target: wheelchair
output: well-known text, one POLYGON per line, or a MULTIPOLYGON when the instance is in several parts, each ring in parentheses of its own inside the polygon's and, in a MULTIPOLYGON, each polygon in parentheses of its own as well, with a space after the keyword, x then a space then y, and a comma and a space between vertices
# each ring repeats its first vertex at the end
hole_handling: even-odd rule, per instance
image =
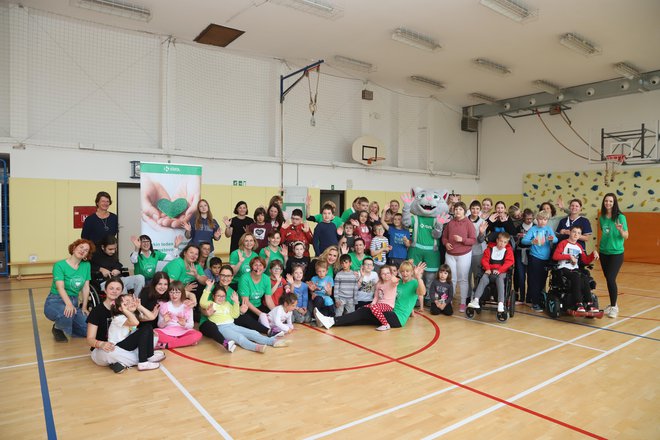
MULTIPOLYGON (((499 322, 506 322, 510 317, 513 318, 515 311, 515 296, 512 288, 513 280, 513 267, 507 271, 505 281, 504 312, 497 312, 498 298, 496 283, 492 281, 489 283, 479 301, 480 308, 476 309, 468 307, 465 312, 468 319, 473 319, 475 314, 480 315, 483 310, 492 311, 496 311, 496 317, 499 322)), ((483 275, 483 269, 478 277, 479 281, 483 275)))
POLYGON ((544 306, 549 316, 556 319, 563 314, 567 314, 573 316, 599 319, 603 317, 604 311, 600 310, 598 298, 593 292, 596 287, 596 283, 590 273, 590 269, 593 269, 593 265, 584 266, 578 269, 583 276, 588 276, 591 293, 591 302, 593 306, 599 309, 598 312, 584 311, 586 312, 577 312, 575 303, 571 304, 572 300, 568 291, 569 285, 569 281, 563 274, 557 265, 545 267, 550 273, 550 277, 549 288, 547 292, 542 292, 544 306))

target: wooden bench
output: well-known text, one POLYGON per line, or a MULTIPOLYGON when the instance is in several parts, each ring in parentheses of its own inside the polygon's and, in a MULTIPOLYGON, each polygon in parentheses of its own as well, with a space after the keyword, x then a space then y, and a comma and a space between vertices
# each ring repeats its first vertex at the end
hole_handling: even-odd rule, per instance
POLYGON ((15 267, 17 272, 15 276, 17 280, 28 279, 38 279, 47 278, 52 276, 52 267, 58 260, 39 260, 35 262, 25 261, 12 262, 8 264, 10 269, 15 267), (21 271, 24 267, 37 267, 48 266, 48 272, 37 274, 22 275, 21 271))

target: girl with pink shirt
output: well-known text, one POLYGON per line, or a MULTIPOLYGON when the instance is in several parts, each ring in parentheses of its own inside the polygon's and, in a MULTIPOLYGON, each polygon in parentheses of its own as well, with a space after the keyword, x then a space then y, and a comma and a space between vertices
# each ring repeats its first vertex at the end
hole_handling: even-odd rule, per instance
POLYGON ((375 329, 379 331, 385 331, 391 328, 387 320, 384 315, 384 312, 392 311, 396 300, 397 292, 398 279, 392 274, 392 270, 390 266, 382 266, 379 271, 379 281, 375 287, 374 297, 372 303, 365 306, 370 309, 373 315, 383 324, 375 329))
POLYGON ((193 329, 193 313, 192 308, 183 303, 182 296, 185 289, 182 283, 178 281, 170 282, 169 301, 161 303, 158 319, 158 328, 153 330, 158 334, 158 348, 173 348, 196 345, 203 335, 197 330, 193 329))

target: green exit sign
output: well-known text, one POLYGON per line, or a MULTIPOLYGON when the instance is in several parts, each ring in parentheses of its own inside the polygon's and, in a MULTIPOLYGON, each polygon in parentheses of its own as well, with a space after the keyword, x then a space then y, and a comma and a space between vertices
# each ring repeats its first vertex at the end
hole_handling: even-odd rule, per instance
POLYGON ((233 186, 246 186, 246 180, 233 180, 233 186))

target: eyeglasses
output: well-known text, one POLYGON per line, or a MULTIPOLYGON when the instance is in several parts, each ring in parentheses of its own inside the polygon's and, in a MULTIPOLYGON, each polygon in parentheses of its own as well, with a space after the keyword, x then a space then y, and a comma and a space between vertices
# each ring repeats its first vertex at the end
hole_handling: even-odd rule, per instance
POLYGON ((223 273, 219 274, 220 277, 225 278, 230 278, 234 275, 230 274, 221 274, 223 273))

